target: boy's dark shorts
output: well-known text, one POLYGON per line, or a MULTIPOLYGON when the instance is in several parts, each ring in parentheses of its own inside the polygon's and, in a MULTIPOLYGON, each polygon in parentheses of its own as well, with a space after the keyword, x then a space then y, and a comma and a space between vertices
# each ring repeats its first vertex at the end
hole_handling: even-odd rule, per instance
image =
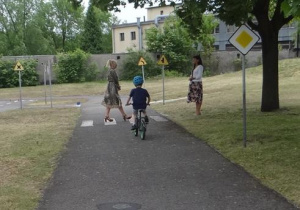
POLYGON ((135 114, 137 117, 138 113, 138 110, 143 110, 143 113, 145 113, 146 109, 133 109, 134 116, 135 114))

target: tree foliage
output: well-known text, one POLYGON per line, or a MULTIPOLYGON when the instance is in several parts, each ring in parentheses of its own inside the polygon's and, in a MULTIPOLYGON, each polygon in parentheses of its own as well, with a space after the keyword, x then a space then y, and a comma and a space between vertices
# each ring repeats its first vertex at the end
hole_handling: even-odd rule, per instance
POLYGON ((94 54, 98 54, 102 52, 103 51, 102 46, 102 33, 100 24, 100 20, 97 18, 95 10, 97 8, 93 7, 95 6, 89 5, 84 23, 84 30, 82 36, 81 44, 81 48, 86 52, 88 52, 94 54))
MULTIPOLYGON (((271 111, 279 109, 278 59, 278 34, 280 29, 283 25, 288 23, 296 17, 300 17, 300 5, 299 0, 249 0, 245 1, 237 0, 200 0, 186 0, 182 2, 181 8, 176 12, 186 24, 190 26, 191 32, 193 29, 196 35, 201 26, 202 23, 200 15, 206 12, 212 13, 220 19, 230 25, 239 25, 246 23, 254 30, 258 32, 261 38, 262 43, 263 71, 263 81, 262 96, 261 111, 271 111)), ((166 0, 129 0, 129 3, 134 3, 135 7, 142 7, 146 4, 152 5, 155 2, 160 2, 163 6, 166 2, 166 0)), ((120 5, 126 4, 124 0, 113 1, 109 1, 113 9, 120 5)), ((170 0, 171 4, 173 4, 180 1, 174 0, 170 0)))
POLYGON ((163 54, 167 56, 169 63, 168 69, 175 70, 182 73, 190 73, 190 57, 196 50, 192 47, 194 42, 190 37, 185 27, 181 27, 182 22, 179 18, 175 16, 170 16, 172 17, 167 18, 162 29, 155 27, 153 27, 147 30, 146 34, 147 50, 154 53, 163 54))
MULTIPOLYGON (((48 1, 40 0, 0 0, 0 54, 5 55, 23 55, 46 54, 54 54, 65 51, 72 51, 81 47, 81 41, 83 36, 87 36, 87 34, 83 34, 83 29, 85 16, 84 9, 81 5, 82 1, 80 0, 46 0, 48 1)), ((106 11, 101 11, 96 8, 95 11, 97 19, 100 25, 99 27, 103 36, 100 38, 100 44, 102 41, 102 49, 108 53, 112 51, 111 40, 111 29, 110 27, 113 21, 117 21, 106 11)))
POLYGON ((66 53, 59 53, 58 56, 58 63, 55 67, 56 76, 57 78, 57 82, 62 83, 72 83, 90 81, 95 80, 96 76, 96 67, 93 63, 89 65, 88 59, 89 61, 90 54, 86 53, 79 49, 75 49, 77 50, 66 53))
POLYGON ((129 53, 123 63, 123 69, 120 70, 120 77, 121 79, 132 80, 134 76, 138 75, 142 76, 142 72, 141 67, 136 64, 138 63, 140 58, 142 57, 146 60, 147 64, 147 65, 144 66, 145 78, 156 76, 160 74, 161 73, 161 69, 160 67, 156 65, 156 61, 149 53, 142 51, 135 51, 129 50, 129 53))
MULTIPOLYGON (((0 59, 0 88, 6 88, 17 87, 19 84, 19 76, 18 71, 13 70, 16 63, 15 61, 10 60, 6 60, 0 59)), ((34 86, 38 84, 38 74, 36 71, 37 61, 33 59, 28 59, 30 60, 24 60, 20 61, 25 70, 21 71, 22 77, 22 86, 34 86)))

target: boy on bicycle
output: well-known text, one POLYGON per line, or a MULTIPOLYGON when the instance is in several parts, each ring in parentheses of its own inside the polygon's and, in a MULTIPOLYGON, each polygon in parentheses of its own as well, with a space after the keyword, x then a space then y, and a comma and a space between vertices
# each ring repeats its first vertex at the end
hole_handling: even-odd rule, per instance
POLYGON ((145 116, 145 122, 148 123, 149 121, 149 119, 146 113, 146 108, 148 104, 149 106, 150 100, 150 96, 147 90, 142 88, 143 82, 144 82, 142 77, 140 76, 135 76, 133 79, 133 84, 134 84, 136 88, 132 89, 131 91, 128 99, 126 105, 129 105, 129 103, 132 97, 133 104, 132 102, 133 108, 133 119, 135 123, 134 124, 132 127, 132 130, 136 129, 136 120, 135 120, 138 114, 138 110, 142 109, 145 116))

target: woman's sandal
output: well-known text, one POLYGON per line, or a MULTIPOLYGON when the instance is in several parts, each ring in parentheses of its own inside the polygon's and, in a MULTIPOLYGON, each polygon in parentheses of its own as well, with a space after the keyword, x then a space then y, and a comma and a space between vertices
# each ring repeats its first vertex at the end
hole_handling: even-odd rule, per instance
POLYGON ((114 120, 112 119, 107 116, 106 116, 104 120, 106 121, 104 122, 112 122, 114 120))
POLYGON ((129 119, 131 119, 131 116, 124 115, 123 118, 124 122, 125 121, 129 119))

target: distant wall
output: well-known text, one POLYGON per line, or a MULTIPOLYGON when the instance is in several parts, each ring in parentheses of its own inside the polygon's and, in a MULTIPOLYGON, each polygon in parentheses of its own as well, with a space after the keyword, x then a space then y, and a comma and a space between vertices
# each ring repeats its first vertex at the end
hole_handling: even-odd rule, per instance
MULTIPOLYGON (((238 53, 240 56, 240 60, 242 55, 239 51, 217 51, 213 53, 211 58, 212 62, 210 68, 213 74, 220 74, 237 70, 241 70, 241 65, 239 65, 238 58, 238 53)), ((262 64, 262 51, 250 51, 246 56, 246 66, 247 68, 260 65, 262 64)), ((296 53, 288 50, 281 50, 279 53, 279 58, 280 60, 289 58, 293 58, 296 57, 296 53)))
MULTIPOLYGON (((237 61, 237 54, 241 54, 237 51, 217 51, 213 52, 210 65, 206 64, 205 68, 209 68, 213 74, 220 74, 236 70, 240 70, 241 68, 240 64, 237 61)), ((45 64, 49 61, 51 62, 52 78, 55 82, 55 74, 53 71, 53 64, 56 64, 58 61, 57 56, 53 55, 37 55, 33 56, 3 56, 3 59, 7 59, 16 61, 26 59, 37 59, 38 63, 37 67, 37 71, 39 75, 39 79, 40 83, 43 83, 45 64)), ((90 56, 90 62, 94 62, 98 67, 100 71, 99 78, 104 79, 106 76, 106 72, 104 69, 108 59, 113 59, 117 60, 118 64, 118 71, 123 71, 123 63, 126 58, 128 54, 123 53, 121 54, 95 54, 90 56)), ((262 51, 250 51, 246 56, 246 67, 251 67, 263 64, 262 63, 262 51)), ((283 59, 292 58, 296 57, 296 53, 288 50, 281 50, 279 53, 279 59, 283 59)), ((153 56, 155 59, 156 55, 153 56)))
MULTIPOLYGON (((37 70, 37 71, 39 75, 39 79, 40 83, 43 83, 44 79, 44 72, 46 64, 49 61, 53 64, 57 62, 56 57, 57 56, 51 55, 36 55, 32 56, 3 56, 3 59, 12 60, 16 61, 17 62, 18 60, 35 59, 38 61, 37 70)), ((55 79, 55 75, 53 73, 52 77, 54 81, 55 79)), ((53 66, 51 64, 50 68, 52 71, 53 67, 53 66)))

